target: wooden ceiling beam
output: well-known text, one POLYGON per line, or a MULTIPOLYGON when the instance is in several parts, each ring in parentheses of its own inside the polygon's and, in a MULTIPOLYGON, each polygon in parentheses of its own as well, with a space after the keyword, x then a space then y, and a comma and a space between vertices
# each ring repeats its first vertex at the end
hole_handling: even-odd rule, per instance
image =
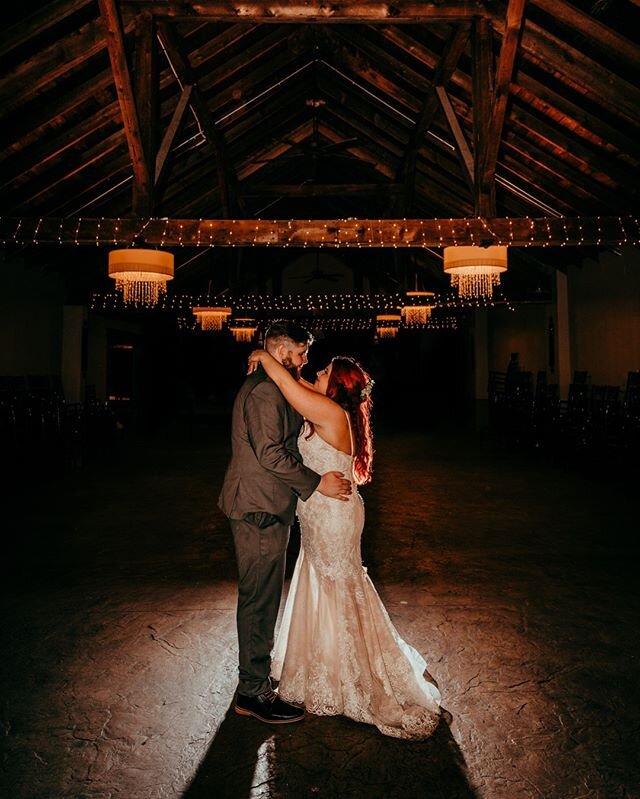
POLYGON ((218 181, 222 200, 223 214, 228 217, 235 213, 238 207, 238 202, 236 188, 237 178, 227 156, 225 140, 210 110, 206 100, 195 79, 188 57, 183 51, 179 40, 172 26, 161 20, 159 24, 160 34, 167 54, 182 84, 192 86, 190 104, 201 126, 204 133, 212 147, 216 161, 218 181))
POLYGON ((474 179, 474 166, 473 155, 467 141, 454 109, 444 86, 435 86, 437 96, 446 118, 450 129, 456 143, 456 150, 462 170, 471 190, 473 191, 474 179))
POLYGON ((124 37, 117 6, 115 0, 98 0, 100 11, 104 22, 106 39, 115 84, 131 161, 134 180, 133 185, 133 215, 142 214, 151 207, 152 181, 146 158, 130 74, 125 50, 124 37))
POLYGON ((163 2, 156 0, 126 0, 125 4, 133 9, 149 9, 154 15, 183 20, 203 19, 213 22, 248 22, 310 24, 353 23, 376 24, 411 24, 425 22, 446 22, 467 20, 488 14, 485 3, 478 0, 440 0, 426 3, 419 0, 396 0, 392 3, 382 3, 375 0, 335 0, 329 4, 321 0, 307 0, 303 3, 290 3, 285 0, 252 0, 248 2, 238 2, 219 0, 186 0, 163 2))
MULTIPOLYGON (((134 208, 140 207, 138 214, 153 213, 155 205, 155 165, 157 150, 157 131, 159 127, 159 103, 158 90, 159 80, 155 20, 149 12, 143 10, 136 18, 134 65, 135 106, 137 111, 143 148, 147 170, 150 176, 150 186, 148 192, 142 197, 133 201, 134 208)), ((135 182, 134 190, 138 191, 135 182)))
POLYGON ((526 0, 509 0, 506 16, 501 48, 494 85, 493 100, 491 111, 491 121, 483 159, 480 165, 482 186, 481 191, 485 193, 490 191, 494 181, 497 161, 505 118, 509 93, 519 42, 524 21, 524 12, 526 0))
POLYGON ((475 21, 473 29, 472 44, 473 65, 472 86, 473 137, 474 173, 474 207, 476 216, 495 216, 495 184, 486 185, 483 181, 483 169, 489 145, 488 137, 491 126, 491 111, 493 104, 492 43, 491 21, 483 18, 475 21))
POLYGON ((170 122, 166 130, 157 154, 155 165, 154 181, 155 185, 159 185, 166 173, 170 153, 177 135, 183 124, 185 117, 185 113, 188 107, 193 87, 190 85, 185 85, 182 90, 170 122))
POLYGON ((406 209, 410 209, 413 203, 415 166, 419 148, 424 144, 424 137, 431 126, 439 105, 438 87, 445 87, 448 83, 466 46, 469 36, 468 26, 458 26, 452 33, 433 77, 433 85, 427 93, 424 102, 409 139, 405 153, 398 168, 397 177, 405 182, 406 189, 405 196, 406 209))
POLYGON ((103 245, 126 244, 139 240, 149 245, 205 247, 210 246, 304 246, 396 248, 502 244, 517 247, 542 246, 602 246, 640 243, 640 224, 635 217, 602 217, 388 219, 322 219, 318 220, 202 219, 45 217, 0 217, 0 244, 20 244, 103 245))

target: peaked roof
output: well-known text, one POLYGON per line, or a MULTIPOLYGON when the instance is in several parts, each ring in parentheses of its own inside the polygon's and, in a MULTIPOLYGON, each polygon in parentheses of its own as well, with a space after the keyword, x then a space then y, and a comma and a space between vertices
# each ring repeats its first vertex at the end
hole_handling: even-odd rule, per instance
POLYGON ((0 212, 3 216, 51 217, 292 218, 382 218, 616 216, 637 212, 640 157, 640 47, 634 37, 640 28, 640 4, 636 1, 530 0, 382 4, 370 2, 303 3, 116 0, 58 0, 48 3, 21 2, 7 12, 14 17, 0 44, 1 183, 0 212))

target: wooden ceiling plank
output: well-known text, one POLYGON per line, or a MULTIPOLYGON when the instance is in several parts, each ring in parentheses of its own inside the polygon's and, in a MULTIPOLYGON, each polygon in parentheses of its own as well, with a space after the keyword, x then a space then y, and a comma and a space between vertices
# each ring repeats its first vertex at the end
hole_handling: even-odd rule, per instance
POLYGON ((610 124, 604 119, 596 117, 567 98, 559 95, 530 76, 523 73, 521 68, 518 74, 518 83, 511 86, 511 94, 536 111, 538 115, 549 119, 559 127, 587 142, 596 148, 602 149, 615 158, 637 169, 640 160, 640 139, 635 139, 627 134, 626 130, 610 124))
MULTIPOLYGON (((53 174, 48 174, 39 181, 35 182, 28 182, 21 191, 14 192, 15 200, 19 207, 28 206, 42 198, 53 194, 55 189, 64 189, 73 178, 83 173, 89 175, 92 167, 108 158, 113 156, 117 159, 120 152, 124 150, 122 129, 119 129, 85 152, 82 159, 63 161, 53 174)), ((105 171, 110 173, 111 167, 111 161, 105 171)), ((75 195, 76 191, 70 191, 70 195, 75 195)))
POLYGON ((80 148, 87 138, 99 133, 109 126, 114 120, 114 110, 107 106, 91 117, 91 123, 73 127, 54 137, 36 143, 26 150, 17 152, 3 167, 0 190, 6 191, 14 190, 30 180, 35 178, 57 160, 62 158, 75 148, 80 148))
POLYGON ((47 3, 41 8, 13 25, 4 31, 0 43, 0 57, 4 57, 8 53, 61 22, 67 17, 80 10, 92 4, 94 0, 58 0, 58 2, 47 3))
MULTIPOLYGON (((640 157, 640 143, 626 135, 625 131, 611 126, 602 119, 598 119, 566 98, 559 95, 530 76, 525 74, 522 67, 518 70, 517 83, 512 82, 510 90, 522 103, 535 109, 539 118, 532 128, 547 124, 539 120, 549 117, 560 129, 564 128, 569 136, 588 141, 593 150, 604 149, 614 158, 637 168, 640 157)), ((459 68, 452 77, 452 83, 464 93, 468 79, 459 68)))
POLYGON ((100 20, 96 19, 84 25, 76 31, 61 39, 53 45, 35 53, 27 60, 11 69, 7 74, 0 79, 0 113, 6 118, 45 90, 56 81, 83 67, 87 59, 105 50, 105 42, 104 27, 100 20))
POLYGON ((303 3, 290 3, 285 0, 253 0, 249 2, 231 2, 204 0, 173 2, 158 2, 154 0, 126 0, 126 5, 136 9, 147 8, 158 17, 163 16, 184 20, 199 18, 217 22, 237 22, 241 20, 249 22, 310 24, 351 23, 381 24, 386 23, 401 24, 425 22, 444 22, 469 19, 488 14, 485 4, 477 0, 461 1, 447 0, 425 3, 419 1, 397 0, 392 4, 378 2, 374 0, 336 0, 329 4, 321 0, 307 0, 303 3))
POLYGON ((526 0, 509 0, 505 21, 505 25, 499 59, 496 71, 494 97, 491 112, 491 125, 487 140, 487 146, 481 166, 483 191, 488 191, 493 183, 509 96, 509 90, 514 70, 518 46, 524 21, 524 13, 526 0))
MULTIPOLYGON (((346 131, 345 135, 362 134, 367 140, 367 150, 373 154, 375 161, 383 160, 390 164, 397 163, 404 152, 405 128, 402 124, 403 120, 393 116, 383 120, 379 118, 385 108, 378 109, 365 101, 366 95, 349 94, 343 98, 339 89, 328 89, 330 96, 336 97, 336 104, 328 106, 330 113, 344 121, 346 131)), ((455 158, 452 150, 443 147, 438 141, 434 140, 434 146, 420 151, 420 157, 416 162, 416 187, 422 192, 427 191, 436 183, 439 193, 447 192, 447 181, 450 189, 456 182, 455 158)), ((466 206, 466 192, 464 188, 464 180, 461 175, 460 184, 461 193, 457 200, 458 207, 466 206)))
MULTIPOLYGON (((534 77, 527 69, 531 69, 532 62, 524 58, 518 69, 517 83, 512 81, 510 92, 519 96, 545 116, 551 116, 557 124, 571 131, 595 145, 616 153, 617 157, 625 160, 628 153, 630 158, 640 157, 640 138, 628 135, 625 126, 610 125, 604 118, 597 116, 585 106, 579 106, 570 99, 534 77)), ((384 36, 419 60, 426 64, 434 64, 436 56, 411 34, 409 30, 400 26, 390 26, 380 29, 384 36)), ((471 94, 471 84, 470 79, 463 69, 458 68, 451 78, 452 87, 465 94, 471 94)), ((637 166, 637 162, 627 162, 637 166)), ((548 68, 544 71, 549 74, 548 68)))
MULTIPOLYGON (((48 142, 54 142, 49 128, 61 118, 65 118, 74 113, 84 104, 113 86, 113 77, 110 70, 106 70, 79 86, 65 91, 63 96, 57 93, 46 103, 40 101, 34 109, 25 114, 21 114, 19 119, 15 120, 12 129, 16 131, 17 141, 10 140, 0 131, 0 163, 13 154, 33 145, 38 139, 44 136, 48 142)), ((114 117, 119 116, 119 107, 117 101, 108 107, 110 111, 103 107, 96 115, 104 120, 110 115, 114 117)), ((163 89, 169 84, 176 81, 168 66, 161 73, 159 88, 163 89)), ((91 118, 78 126, 78 138, 82 138, 91 131, 91 118)), ((222 33, 220 37, 214 37, 213 41, 226 38, 222 33)), ((249 26, 238 25, 233 27, 245 29, 249 26)), ((45 159, 33 157, 33 162, 45 159)), ((229 90, 229 98, 233 94, 229 90)), ((73 136, 68 137, 73 142, 73 136)), ((52 144, 52 151, 56 145, 52 144)))
MULTIPOLYGON (((615 117, 622 117, 634 128, 638 129, 638 117, 637 110, 640 105, 640 92, 638 88, 587 56, 579 50, 528 19, 524 26, 520 42, 520 51, 523 57, 522 68, 526 68, 526 59, 543 71, 564 83, 568 87, 604 108, 615 117)), ((492 13, 494 27, 500 34, 504 32, 504 20, 500 14, 492 13)))
POLYGON ((200 219, 149 218, 0 217, 0 242, 7 244, 53 243, 58 244, 104 246, 135 241, 144 231, 145 243, 169 246, 284 246, 295 247, 316 246, 405 248, 431 246, 435 247, 485 243, 502 243, 514 247, 543 246, 600 246, 639 242, 640 226, 635 217, 559 217, 419 219, 325 219, 316 220, 200 219))
POLYGON ((570 132, 559 130, 527 109, 522 107, 519 102, 514 102, 510 114, 510 124, 512 135, 522 143, 536 142, 542 151, 546 151, 564 162, 568 170, 575 170, 586 179, 592 179, 595 184, 600 183, 602 187, 616 190, 628 182, 628 170, 606 152, 602 153, 598 148, 586 145, 570 132))
POLYGON ((519 142, 512 141, 510 136, 504 139, 504 158, 500 167, 517 176, 516 181, 525 183, 528 191, 533 193, 553 208, 562 211, 570 208, 567 198, 579 204, 581 208, 591 208, 594 213, 611 206, 606 204, 606 194, 593 189, 589 190, 578 183, 561 168, 565 166, 556 159, 550 159, 536 147, 527 146, 522 147, 519 142))
POLYGON ((577 32, 590 40, 595 47, 608 55, 615 54, 615 59, 636 73, 640 66, 640 47, 637 42, 622 35, 573 4, 569 4, 563 0, 529 0, 532 4, 546 13, 556 22, 560 22, 572 35, 577 32))
MULTIPOLYGON (((206 93, 209 87, 228 83, 235 78, 236 73, 243 73, 252 68, 263 71, 265 62, 271 53, 286 48, 286 42, 280 30, 267 29, 267 34, 247 44, 237 43, 237 47, 233 52, 229 53, 220 61, 220 53, 216 53, 211 47, 207 46, 207 56, 205 60, 201 60, 197 68, 192 63, 195 55, 202 54, 202 49, 188 54, 190 69, 194 80, 202 91, 206 93), (209 63, 214 60, 218 56, 219 65, 215 66, 209 63)), ((175 26, 162 22, 163 31, 169 28, 175 32, 175 26)), ((187 53, 186 48, 181 46, 183 53, 187 53)), ((289 57, 294 58, 293 54, 289 52, 289 57)))
MULTIPOLYGON (((528 151, 530 156, 535 156, 538 173, 547 172, 554 176, 552 181, 546 183, 539 196, 535 194, 541 185, 535 170, 528 172, 523 159, 521 166, 521 179, 529 185, 534 196, 560 211, 565 210, 571 213, 571 205, 565 199, 575 193, 576 197, 588 197, 591 202, 599 194, 609 199, 615 208, 620 205, 620 198, 615 202, 615 195, 610 195, 606 185, 598 185, 588 171, 580 171, 580 161, 571 153, 572 143, 570 137, 564 137, 560 134, 560 140, 565 142, 566 149, 562 152, 558 146, 552 149, 549 142, 543 142, 541 136, 546 130, 544 123, 537 119, 532 118, 529 125, 518 123, 521 114, 525 119, 527 114, 515 106, 512 110, 512 124, 503 138, 504 143, 524 153, 528 151), (578 189, 579 184, 583 185, 584 189, 578 189)), ((456 99, 457 117, 469 126, 472 111, 464 102, 456 99)), ((586 170, 588 166, 588 154, 584 166, 586 170)), ((579 151, 579 146, 575 144, 575 149, 579 151)), ((594 153, 591 158, 598 159, 594 153)), ((503 163, 501 159, 501 174, 503 163)))
POLYGON ((124 43, 124 37, 115 0, 98 0, 99 5, 105 28, 106 39, 128 147, 131 160, 134 179, 134 214, 139 213, 136 206, 148 207, 150 203, 152 184, 144 150, 131 79, 128 67, 124 43))

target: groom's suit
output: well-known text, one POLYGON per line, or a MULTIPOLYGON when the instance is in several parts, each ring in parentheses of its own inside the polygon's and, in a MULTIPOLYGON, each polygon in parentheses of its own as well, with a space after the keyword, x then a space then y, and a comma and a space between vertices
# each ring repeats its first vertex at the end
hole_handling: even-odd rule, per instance
POLYGON ((285 558, 290 526, 294 519, 297 499, 305 500, 316 490, 321 476, 303 465, 297 444, 302 418, 286 401, 277 387, 260 368, 245 380, 234 402, 231 431, 232 454, 218 502, 220 508, 230 520, 235 545, 239 576, 239 593, 237 615, 239 647, 239 693, 248 696, 258 696, 269 688, 270 657, 276 620, 283 586, 285 558))

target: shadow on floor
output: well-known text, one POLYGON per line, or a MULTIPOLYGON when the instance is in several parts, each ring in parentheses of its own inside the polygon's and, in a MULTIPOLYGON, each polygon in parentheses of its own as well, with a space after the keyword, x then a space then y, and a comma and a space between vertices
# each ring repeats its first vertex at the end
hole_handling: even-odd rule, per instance
POLYGON ((231 706, 183 799, 245 799, 261 797, 272 799, 297 799, 301 797, 320 797, 324 799, 400 799, 478 799, 468 781, 464 759, 444 717, 432 739, 418 742, 398 740, 381 735, 374 727, 357 723, 343 717, 319 717, 308 714, 303 723, 274 727, 236 715, 231 706))

